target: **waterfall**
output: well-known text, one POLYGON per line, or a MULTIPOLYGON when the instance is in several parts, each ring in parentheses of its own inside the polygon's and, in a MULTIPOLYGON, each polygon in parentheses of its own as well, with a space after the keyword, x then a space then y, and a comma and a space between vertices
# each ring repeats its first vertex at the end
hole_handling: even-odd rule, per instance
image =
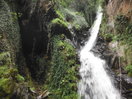
POLYGON ((81 79, 78 86, 78 92, 80 96, 81 99, 121 99, 118 90, 114 87, 110 78, 105 69, 105 66, 107 66, 104 60, 103 60, 97 56, 95 56, 93 52, 91 50, 94 46, 95 45, 99 30, 102 18, 103 13, 102 15, 101 7, 99 7, 97 14, 96 19, 93 26, 92 27, 90 31, 91 35, 89 39, 86 43, 84 47, 82 48, 80 52, 80 56, 81 66, 79 71, 80 73, 81 79))

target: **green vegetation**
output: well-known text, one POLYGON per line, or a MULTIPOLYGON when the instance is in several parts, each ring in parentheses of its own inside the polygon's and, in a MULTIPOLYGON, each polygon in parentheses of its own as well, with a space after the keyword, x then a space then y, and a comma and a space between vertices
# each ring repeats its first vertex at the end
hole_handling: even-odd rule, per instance
POLYGON ((14 77, 16 77, 17 81, 21 82, 25 81, 24 77, 19 74, 18 74, 14 77))
MULTIPOLYGON (((83 28, 85 28, 89 26, 90 26, 90 22, 87 22, 88 17, 84 14, 88 14, 84 12, 84 11, 88 10, 83 8, 85 7, 89 7, 87 5, 89 4, 91 7, 90 3, 83 1, 77 0, 79 1, 73 0, 56 0, 53 2, 56 2, 56 6, 58 7, 55 7, 56 14, 58 15, 58 18, 53 20, 52 22, 59 24, 62 26, 67 26, 65 25, 70 24, 75 30, 79 30, 83 28), (73 6, 74 4, 74 8, 73 6), (81 3, 78 3, 79 2, 81 3), (83 7, 80 7, 81 6, 83 7)), ((89 10, 92 8, 87 9, 89 10)), ((94 4, 96 3, 92 4, 95 6, 94 4)), ((89 17, 92 18, 92 17, 93 16, 89 17)))
POLYGON ((125 32, 126 32, 126 28, 129 24, 129 20, 126 16, 122 15, 117 15, 115 19, 115 27, 117 31, 117 33, 121 34, 125 32))
POLYGON ((104 17, 101 27, 101 36, 104 37, 105 40, 118 41, 119 41, 124 45, 129 45, 127 46, 132 47, 132 25, 130 22, 129 24, 129 19, 126 17, 122 15, 118 15, 116 18, 115 25, 115 29, 116 31, 115 32, 110 30, 108 27, 108 25, 106 21, 106 18, 104 17))
POLYGON ((102 21, 100 30, 100 34, 99 35, 104 38, 104 40, 109 42, 113 40, 114 36, 114 35, 113 31, 110 31, 108 27, 107 20, 106 16, 104 14, 102 21))
POLYGON ((24 77, 22 77, 19 73, 18 75, 18 70, 14 68, 12 68, 12 64, 11 57, 9 52, 2 52, 4 53, 0 53, 0 97, 5 97, 5 94, 7 98, 11 96, 9 95, 12 95, 15 88, 16 88, 15 84, 19 82, 20 83, 21 83, 25 80, 24 77))
POLYGON ((52 24, 56 24, 61 26, 62 27, 68 27, 68 22, 66 22, 58 18, 56 18, 52 20, 52 24))
POLYGON ((74 0, 52 0, 57 3, 56 4, 59 8, 61 6, 66 7, 70 6, 74 0))
POLYGON ((13 21, 17 21, 19 17, 23 16, 22 15, 22 13, 11 12, 12 18, 13 21))
POLYGON ((7 97, 13 94, 13 92, 16 87, 16 83, 19 83, 17 82, 22 83, 24 80, 24 76, 23 78, 20 74, 19 76, 17 69, 11 68, 7 67, 9 66, 3 65, 5 66, 0 66, 0 97, 4 97, 6 94, 7 97))
POLYGON ((64 9, 64 14, 66 18, 71 25, 71 26, 77 30, 81 30, 80 29, 88 27, 88 23, 87 23, 83 13, 81 12, 79 12, 75 10, 68 9, 64 9))
POLYGON ((64 20, 65 18, 63 14, 63 13, 58 10, 56 10, 56 13, 59 19, 64 20))
MULTIPOLYGON (((122 49, 124 53, 124 55, 120 57, 122 60, 120 64, 124 66, 125 67, 124 71, 125 70, 127 71, 129 76, 132 76, 132 65, 128 65, 131 64, 132 64, 132 55, 131 57, 132 53, 132 24, 129 18, 123 15, 117 15, 115 18, 114 27, 115 25, 114 29, 107 24, 107 20, 106 16, 104 16, 103 21, 101 25, 101 29, 100 30, 101 34, 100 35, 106 40, 104 41, 112 42, 116 42, 117 40, 118 44, 118 48, 122 47, 120 46, 125 46, 125 48, 123 47, 122 49), (123 65, 125 64, 126 66, 123 65), (123 63, 124 62, 126 63, 123 63)), ((116 51, 119 51, 117 50, 119 49, 115 48, 116 51)))
POLYGON ((7 65, 8 63, 8 66, 11 62, 10 53, 8 52, 2 52, 4 53, 0 53, 0 58, 1 64, 6 64, 7 65))
POLYGON ((51 21, 52 25, 60 25, 58 26, 67 28, 69 24, 66 20, 65 22, 65 18, 63 14, 64 13, 62 13, 58 10, 56 10, 56 14, 58 18, 56 18, 51 21))
POLYGON ((79 30, 83 28, 90 27, 93 23, 95 16, 98 5, 104 2, 104 0, 82 0, 84 1, 80 0, 54 0, 52 1, 56 3, 56 5, 55 10, 57 14, 59 19, 54 19, 54 23, 56 22, 58 25, 59 23, 62 24, 63 26, 67 26, 66 25, 67 22, 71 24, 71 25, 74 29, 79 30))
MULTIPOLYGON (((11 79, 7 78, 1 78, 0 81, 0 97, 5 97, 5 95, 11 95, 13 93, 14 85, 11 79)), ((9 99, 9 98, 8 97, 8 99, 9 99)))
POLYGON ((126 16, 122 15, 118 15, 116 18, 115 25, 116 26, 117 40, 122 42, 123 45, 125 45, 125 44, 132 48, 132 23, 130 23, 130 21, 126 16))
POLYGON ((50 70, 49 79, 47 82, 47 86, 44 87, 47 88, 50 90, 51 94, 50 98, 53 99, 77 99, 77 82, 78 80, 76 76, 77 76, 77 71, 76 71, 78 66, 76 57, 76 52, 72 45, 70 45, 65 39, 64 41, 65 37, 62 33, 62 35, 54 36, 52 40, 53 44, 52 58, 51 63, 52 65, 50 70))
POLYGON ((132 76, 132 65, 127 65, 126 68, 125 68, 128 73, 129 76, 132 76))

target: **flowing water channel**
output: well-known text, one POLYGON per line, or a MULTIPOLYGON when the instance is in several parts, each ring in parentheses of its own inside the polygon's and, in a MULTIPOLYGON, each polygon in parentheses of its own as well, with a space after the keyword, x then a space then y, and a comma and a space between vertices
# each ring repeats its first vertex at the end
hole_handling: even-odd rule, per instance
POLYGON ((105 69, 105 65, 106 67, 107 65, 104 60, 95 55, 94 54, 91 50, 94 46, 95 45, 99 30, 102 18, 103 12, 102 14, 101 7, 99 7, 97 14, 96 19, 91 29, 91 35, 89 39, 86 43, 84 47, 82 48, 80 52, 80 56, 81 66, 79 71, 80 73, 81 79, 78 86, 78 91, 81 99, 121 99, 120 96, 119 92, 113 85, 111 79, 107 73, 105 69))

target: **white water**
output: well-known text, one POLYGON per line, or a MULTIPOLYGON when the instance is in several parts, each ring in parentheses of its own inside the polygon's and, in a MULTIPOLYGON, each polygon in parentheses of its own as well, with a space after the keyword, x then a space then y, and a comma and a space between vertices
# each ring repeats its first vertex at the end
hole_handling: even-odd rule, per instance
POLYGON ((90 39, 86 42, 85 46, 81 49, 80 54, 81 67, 79 73, 80 71, 80 76, 82 77, 81 82, 80 80, 78 88, 79 94, 81 99, 121 99, 118 90, 116 90, 112 83, 111 79, 110 78, 105 69, 106 64, 105 61, 94 55, 94 53, 90 51, 94 46, 96 42, 96 40, 99 30, 102 18, 102 14, 101 9, 100 7, 97 13, 97 16, 93 26, 91 29, 91 34, 90 39))

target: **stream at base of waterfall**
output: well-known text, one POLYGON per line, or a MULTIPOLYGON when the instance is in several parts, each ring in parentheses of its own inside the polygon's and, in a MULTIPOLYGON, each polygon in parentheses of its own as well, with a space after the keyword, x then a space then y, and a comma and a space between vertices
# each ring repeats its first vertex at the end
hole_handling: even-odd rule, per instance
POLYGON ((96 19, 90 31, 91 35, 89 39, 86 43, 84 47, 80 50, 80 56, 81 66, 79 71, 80 73, 81 79, 78 85, 78 94, 79 92, 80 99, 121 99, 120 93, 119 92, 114 86, 111 79, 107 73, 105 69, 105 68, 107 65, 104 60, 103 60, 94 54, 91 50, 94 46, 95 45, 99 30, 102 18, 102 14, 103 15, 101 7, 99 7, 97 13, 96 19))

